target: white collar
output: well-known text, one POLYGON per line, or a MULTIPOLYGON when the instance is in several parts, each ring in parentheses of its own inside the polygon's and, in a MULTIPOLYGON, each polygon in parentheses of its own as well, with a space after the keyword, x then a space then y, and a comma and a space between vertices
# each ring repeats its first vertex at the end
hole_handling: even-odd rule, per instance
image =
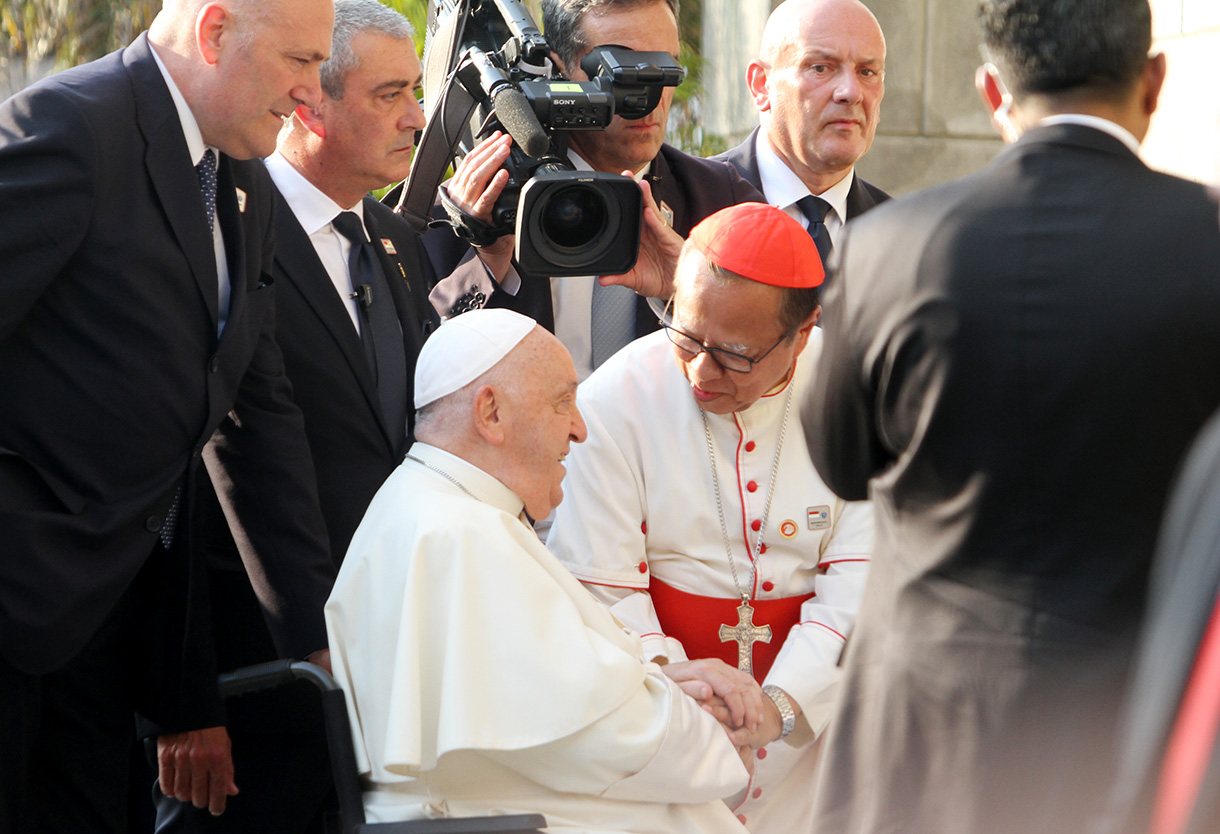
MULTIPOLYGON (((782 209, 794 207, 797 201, 811 193, 804 183, 777 154, 766 137, 765 130, 760 130, 756 136, 756 155, 762 188, 769 202, 782 209)), ((822 193, 815 195, 828 202, 841 222, 845 222, 847 209, 846 203, 854 178, 854 166, 841 180, 822 193)))
POLYGON ((1139 142, 1133 134, 1119 124, 1103 118, 1087 114, 1065 113, 1046 117, 1039 122, 1039 126, 1050 126, 1064 124, 1078 125, 1092 128, 1106 133, 1121 141, 1134 154, 1138 156, 1140 151, 1139 142))
POLYGON ((289 162, 278 150, 263 161, 275 185, 288 204, 307 235, 312 235, 332 222, 341 211, 353 211, 363 221, 363 200, 359 201, 351 208, 345 209, 320 190, 289 162))
MULTIPOLYGON (((594 171, 591 165, 573 149, 569 148, 568 155, 575 169, 581 171, 594 171)), ((633 178, 636 182, 640 182, 651 170, 652 160, 633 176, 633 178)))
POLYGON ((521 517, 524 507, 523 501, 516 493, 493 476, 468 461, 442 449, 416 440, 408 452, 408 458, 412 457, 424 462, 426 468, 436 467, 454 479, 479 500, 515 517, 521 517))
POLYGON ((149 45, 156 64, 169 90, 177 112, 193 167, 200 162, 209 146, 213 150, 219 163, 220 155, 218 149, 205 144, 198 123, 189 106, 158 53, 158 48, 150 40, 149 45))

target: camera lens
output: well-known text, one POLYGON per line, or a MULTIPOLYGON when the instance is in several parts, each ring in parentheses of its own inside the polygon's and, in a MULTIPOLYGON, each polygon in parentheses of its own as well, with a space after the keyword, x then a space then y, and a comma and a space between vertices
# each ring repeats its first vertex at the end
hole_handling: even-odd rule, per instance
POLYGON ((581 183, 556 190, 544 208, 541 217, 542 231, 554 246, 570 250, 579 250, 596 241, 605 229, 608 217, 608 211, 604 197, 592 188, 581 183))

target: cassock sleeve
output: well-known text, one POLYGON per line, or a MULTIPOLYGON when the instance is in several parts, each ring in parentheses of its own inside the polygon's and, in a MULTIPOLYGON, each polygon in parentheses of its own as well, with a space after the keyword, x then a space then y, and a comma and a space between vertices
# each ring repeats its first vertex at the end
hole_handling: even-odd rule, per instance
POLYGON ((823 573, 814 580, 815 595, 802 604, 800 622, 790 630, 764 683, 780 687, 801 706, 802 716, 812 733, 790 736, 789 741, 798 746, 809 741, 824 728, 832 710, 841 672, 838 662, 847 638, 855 622, 866 580, 873 546, 873 508, 871 502, 843 502, 831 537, 820 555, 819 568, 823 573))

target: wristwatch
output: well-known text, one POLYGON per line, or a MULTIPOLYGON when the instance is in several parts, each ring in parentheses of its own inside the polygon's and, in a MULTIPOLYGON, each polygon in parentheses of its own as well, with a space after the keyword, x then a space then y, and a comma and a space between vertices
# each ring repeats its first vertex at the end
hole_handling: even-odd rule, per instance
POLYGON ((782 689, 773 685, 766 685, 762 687, 762 692, 774 702, 779 711, 782 721, 780 739, 788 736, 793 730, 795 726, 795 713, 787 696, 782 689))

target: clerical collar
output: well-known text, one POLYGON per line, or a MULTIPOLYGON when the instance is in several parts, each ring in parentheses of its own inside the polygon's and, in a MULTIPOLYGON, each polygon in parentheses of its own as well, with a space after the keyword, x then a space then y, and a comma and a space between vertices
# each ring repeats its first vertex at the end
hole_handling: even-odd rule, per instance
POLYGON ((432 472, 432 467, 441 470, 459 483, 479 500, 515 517, 521 517, 524 507, 522 499, 512 490, 496 478, 469 462, 440 448, 416 441, 408 452, 408 456, 416 458, 432 472))
MULTIPOLYGON (((762 189, 769 203, 779 207, 804 225, 807 220, 796 206, 797 201, 811 193, 802 180, 788 167, 771 146, 763 131, 759 130, 755 140, 756 155, 762 189)), ((847 197, 854 180, 854 166, 843 178, 821 194, 815 195, 828 202, 840 222, 844 222, 847 211, 847 197)))
POLYGON ((307 235, 312 235, 332 222, 341 211, 352 211, 363 220, 363 201, 358 201, 353 207, 345 208, 339 205, 311 182, 284 157, 277 151, 263 161, 273 181, 307 235))

